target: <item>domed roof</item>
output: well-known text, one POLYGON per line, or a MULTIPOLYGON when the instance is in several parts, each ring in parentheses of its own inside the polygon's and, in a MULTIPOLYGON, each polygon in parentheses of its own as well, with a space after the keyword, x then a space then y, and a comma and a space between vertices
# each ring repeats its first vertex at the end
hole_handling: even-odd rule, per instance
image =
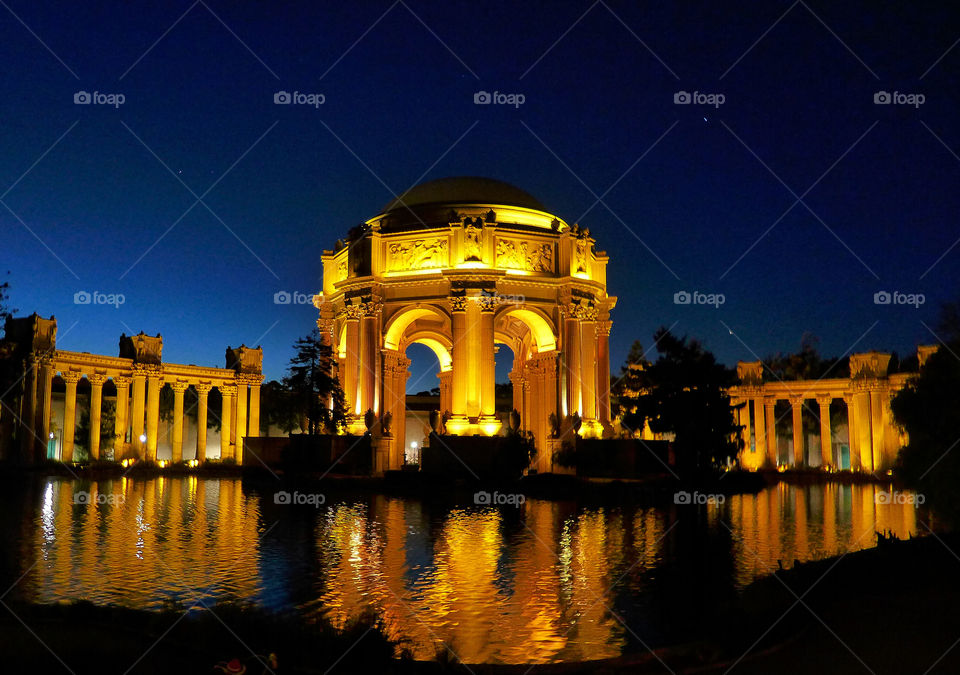
POLYGON ((483 204, 511 206, 546 211, 545 207, 534 197, 525 191, 508 183, 494 179, 482 177, 461 176, 443 178, 419 184, 409 189, 398 198, 390 201, 383 209, 383 213, 410 207, 432 205, 483 204))

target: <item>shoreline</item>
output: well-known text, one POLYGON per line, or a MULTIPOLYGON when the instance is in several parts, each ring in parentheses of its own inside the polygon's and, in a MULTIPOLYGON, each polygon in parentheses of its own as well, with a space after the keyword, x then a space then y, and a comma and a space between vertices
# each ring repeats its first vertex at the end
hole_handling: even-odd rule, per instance
MULTIPOLYGON (((960 599, 960 564, 951 549, 960 548, 960 534, 946 534, 886 543, 881 546, 796 565, 755 581, 742 591, 735 606, 723 608, 729 618, 712 634, 689 642, 658 647, 651 652, 635 650, 606 660, 541 664, 466 664, 475 675, 563 675, 582 672, 629 673, 663 672, 665 665, 676 673, 722 673, 735 665, 738 673, 803 673, 825 659, 833 659, 828 672, 854 672, 865 664, 876 673, 900 673, 926 669, 944 653, 937 666, 947 673, 960 669, 960 651, 947 650, 960 634, 960 618, 955 611, 937 611, 953 608, 960 599)), ((329 655, 329 661, 359 639, 369 641, 365 649, 354 650, 348 667, 387 673, 441 673, 468 667, 445 661, 420 661, 395 657, 395 644, 386 639, 382 625, 371 615, 340 632, 323 623, 241 605, 218 605, 210 608, 230 626, 229 632, 209 612, 177 608, 155 611, 93 605, 85 602, 47 605, 8 601, 10 608, 78 673, 95 671, 83 666, 137 656, 136 650, 157 643, 140 672, 198 672, 228 658, 252 658, 240 639, 259 654, 277 653, 284 672, 312 673, 326 670, 318 661, 329 655), (330 653, 318 658, 319 643, 330 653)), ((8 612, 0 618, 0 644, 16 663, 39 665, 53 658, 8 612)))

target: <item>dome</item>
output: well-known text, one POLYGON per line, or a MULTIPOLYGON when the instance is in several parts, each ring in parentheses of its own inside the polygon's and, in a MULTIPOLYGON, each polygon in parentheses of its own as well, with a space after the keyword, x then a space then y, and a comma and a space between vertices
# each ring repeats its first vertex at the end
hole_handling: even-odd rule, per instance
POLYGON ((407 207, 415 207, 439 205, 475 204, 513 206, 546 212, 546 208, 534 197, 525 191, 508 183, 491 178, 462 176, 443 178, 419 184, 411 188, 397 198, 385 205, 382 212, 386 213, 407 207))

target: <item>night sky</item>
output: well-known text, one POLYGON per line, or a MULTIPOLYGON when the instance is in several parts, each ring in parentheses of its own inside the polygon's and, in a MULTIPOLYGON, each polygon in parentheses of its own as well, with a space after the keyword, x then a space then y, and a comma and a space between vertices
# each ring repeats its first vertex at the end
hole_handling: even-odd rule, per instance
MULTIPOLYGON (((618 369, 635 338, 649 346, 660 324, 700 338, 727 364, 798 349, 804 333, 816 334, 826 356, 875 349, 910 353, 918 343, 932 343, 939 305, 960 296, 960 250, 959 7, 952 3, 889 3, 765 2, 734 10, 722 3, 415 2, 300 3, 278 2, 51 3, 10 0, 0 11, 0 195, 0 273, 10 269, 11 303, 22 314, 57 315, 60 348, 115 355, 120 332, 163 333, 165 361, 222 366, 226 345, 263 345, 267 378, 281 377, 295 338, 311 330, 317 311, 309 304, 275 305, 278 290, 310 295, 320 288, 321 252, 412 184, 444 176, 479 175, 505 180, 529 191, 560 216, 588 228, 611 257, 607 286, 620 299, 613 316, 612 363, 618 369), (724 295, 721 307, 674 304, 678 291, 724 295), (320 106, 273 104, 276 91, 324 95, 320 106), (524 95, 523 105, 475 105, 477 91, 524 95), (123 294, 122 306, 76 305, 74 293, 123 294), (874 304, 879 291, 924 295, 921 306, 874 304), (123 105, 73 103, 78 91, 124 95, 123 105), (722 94, 723 104, 675 104, 675 93, 722 94), (899 93, 894 103, 875 105, 876 92, 899 93)), ((415 375, 436 369, 422 350, 413 350, 415 375)), ((414 390, 436 385, 428 376, 414 390)))

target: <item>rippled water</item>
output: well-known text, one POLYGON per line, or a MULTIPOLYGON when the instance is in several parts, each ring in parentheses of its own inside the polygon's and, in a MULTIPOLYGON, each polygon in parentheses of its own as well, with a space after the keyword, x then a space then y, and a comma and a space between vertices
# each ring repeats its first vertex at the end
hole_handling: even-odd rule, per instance
POLYGON ((274 495, 229 479, 205 480, 191 477, 86 482, 51 479, 0 494, 1 580, 18 581, 10 595, 43 603, 71 598, 147 608, 241 599, 278 609, 295 609, 307 615, 323 614, 339 627, 371 608, 417 658, 433 658, 445 642, 463 662, 533 663, 611 657, 640 642, 657 645, 714 619, 718 604, 757 577, 798 560, 815 559, 875 545, 875 530, 890 530, 902 537, 924 531, 922 511, 909 504, 877 504, 876 495, 887 488, 873 485, 773 486, 756 495, 735 496, 720 505, 604 508, 531 499, 521 506, 496 508, 434 503, 376 495, 330 496, 322 507, 275 504, 274 495))

